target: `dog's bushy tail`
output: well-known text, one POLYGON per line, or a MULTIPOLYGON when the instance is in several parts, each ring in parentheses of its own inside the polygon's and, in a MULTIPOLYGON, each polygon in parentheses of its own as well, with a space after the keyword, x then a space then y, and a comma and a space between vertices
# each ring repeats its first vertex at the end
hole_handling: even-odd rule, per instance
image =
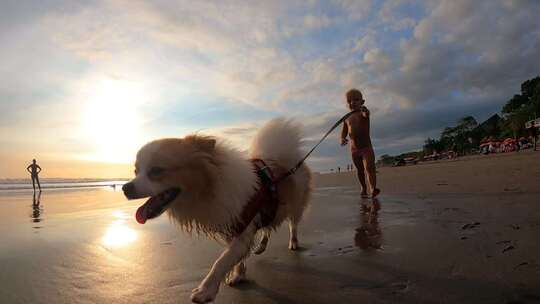
POLYGON ((295 166, 302 156, 301 145, 301 125, 291 119, 279 118, 275 118, 264 125, 258 132, 253 140, 249 153, 251 158, 258 158, 277 161, 281 165, 289 169, 295 166))

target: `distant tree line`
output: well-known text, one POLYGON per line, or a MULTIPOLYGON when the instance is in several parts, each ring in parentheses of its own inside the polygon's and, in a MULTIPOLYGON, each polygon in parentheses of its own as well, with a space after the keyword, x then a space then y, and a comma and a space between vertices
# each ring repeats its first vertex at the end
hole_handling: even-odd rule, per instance
POLYGON ((521 94, 514 95, 502 108, 502 112, 504 119, 504 127, 502 136, 511 136, 516 137, 526 135, 524 127, 525 122, 537 118, 540 114, 540 77, 538 76, 534 78, 526 81, 521 86, 521 94))
POLYGON ((434 139, 428 138, 425 142, 423 152, 428 155, 429 155, 435 152, 452 151, 456 152, 459 154, 464 154, 471 151, 473 147, 477 147, 480 140, 484 133, 482 128, 478 128, 478 124, 475 118, 471 116, 467 116, 462 118, 458 121, 456 126, 446 127, 442 132, 439 139, 434 139))
POLYGON ((476 120, 473 116, 466 116, 458 120, 455 126, 446 127, 441 133, 439 139, 427 138, 424 143, 423 150, 404 153, 396 156, 383 155, 378 162, 381 165, 388 165, 392 164, 397 160, 409 157, 413 157, 421 159, 425 156, 448 151, 453 151, 460 155, 470 154, 476 150, 483 139, 487 138, 498 139, 510 137, 515 138, 528 135, 525 129, 525 123, 540 116, 540 75, 521 83, 521 93, 514 95, 511 99, 506 102, 501 111, 502 117, 496 114, 480 124, 476 120))

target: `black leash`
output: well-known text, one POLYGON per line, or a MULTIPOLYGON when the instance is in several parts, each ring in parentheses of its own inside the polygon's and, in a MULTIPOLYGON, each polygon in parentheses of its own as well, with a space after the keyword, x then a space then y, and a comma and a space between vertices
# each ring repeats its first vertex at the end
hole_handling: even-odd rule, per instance
POLYGON ((320 140, 299 162, 284 175, 279 178, 275 183, 277 183, 291 175, 295 173, 310 155, 326 138, 330 133, 342 123, 350 116, 355 113, 360 111, 362 110, 354 110, 346 114, 334 124, 320 140))

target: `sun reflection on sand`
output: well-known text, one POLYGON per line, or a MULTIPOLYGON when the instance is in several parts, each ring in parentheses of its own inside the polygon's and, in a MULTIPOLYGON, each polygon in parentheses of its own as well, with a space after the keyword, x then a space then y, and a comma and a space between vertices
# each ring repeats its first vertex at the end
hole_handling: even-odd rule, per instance
POLYGON ((136 231, 126 226, 126 221, 127 215, 120 211, 114 211, 112 215, 117 219, 112 222, 108 227, 102 239, 103 244, 108 247, 122 247, 128 245, 133 242, 137 239, 137 235, 136 231))

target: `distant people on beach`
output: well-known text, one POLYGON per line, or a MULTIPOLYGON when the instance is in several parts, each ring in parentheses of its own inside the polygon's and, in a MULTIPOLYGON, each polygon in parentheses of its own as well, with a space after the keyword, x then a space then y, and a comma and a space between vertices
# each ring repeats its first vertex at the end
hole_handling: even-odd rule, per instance
POLYGON ((451 159, 456 158, 458 154, 457 153, 457 145, 454 143, 451 147, 451 148, 448 152, 448 158, 451 159))
POLYGON ((513 138, 509 137, 504 139, 496 139, 492 137, 485 137, 480 143, 478 150, 480 154, 506 153, 513 152, 518 152, 529 149, 535 150, 534 138, 532 137, 526 138, 528 137, 513 138))
POLYGON ((37 164, 35 159, 33 159, 31 164, 27 167, 27 171, 31 174, 32 183, 34 191, 36 190, 35 185, 36 181, 40 192, 41 190, 41 188, 38 175, 42 170, 40 166, 38 165, 37 164))
POLYGON ((531 131, 532 135, 533 148, 536 152, 537 148, 537 144, 539 140, 539 136, 538 133, 539 133, 537 128, 533 128, 532 133, 531 131))
POLYGON ((376 178, 375 157, 370 137, 370 112, 364 105, 365 101, 361 92, 356 89, 351 89, 346 94, 346 99, 348 107, 351 111, 358 111, 346 119, 343 125, 341 136, 341 146, 347 145, 350 138, 350 146, 351 156, 354 164, 357 169, 357 176, 362 188, 361 193, 362 197, 368 197, 366 181, 366 175, 368 180, 372 197, 376 197, 381 191, 376 187, 376 178))

